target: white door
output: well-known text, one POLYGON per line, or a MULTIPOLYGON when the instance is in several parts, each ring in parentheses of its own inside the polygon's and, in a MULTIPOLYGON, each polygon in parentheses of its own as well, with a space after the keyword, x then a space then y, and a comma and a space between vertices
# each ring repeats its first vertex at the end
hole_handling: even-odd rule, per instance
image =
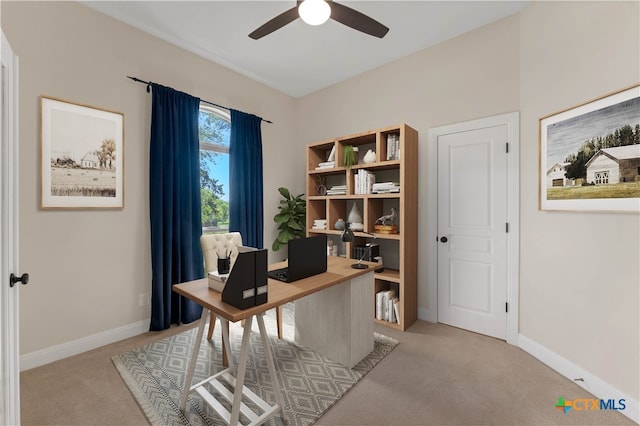
POLYGON ((20 424, 20 413, 18 317, 18 297, 20 284, 10 284, 10 274, 18 275, 17 218, 18 199, 17 180, 18 173, 17 102, 17 74, 18 61, 2 32, 1 57, 1 76, 0 133, 1 140, 0 151, 0 268, 0 383, 0 424, 6 425, 20 424))
POLYGON ((437 135, 438 169, 437 217, 438 295, 438 321, 447 324, 502 339, 507 338, 507 244, 508 178, 507 144, 509 136, 508 124, 498 124, 437 135))

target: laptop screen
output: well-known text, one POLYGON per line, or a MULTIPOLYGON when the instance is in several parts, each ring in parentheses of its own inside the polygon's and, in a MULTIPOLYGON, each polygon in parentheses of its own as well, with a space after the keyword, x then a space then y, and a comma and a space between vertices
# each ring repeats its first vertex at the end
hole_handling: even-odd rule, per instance
POLYGON ((327 268, 327 235, 319 235, 317 236, 290 240, 288 243, 288 272, 289 282, 326 272, 327 268))

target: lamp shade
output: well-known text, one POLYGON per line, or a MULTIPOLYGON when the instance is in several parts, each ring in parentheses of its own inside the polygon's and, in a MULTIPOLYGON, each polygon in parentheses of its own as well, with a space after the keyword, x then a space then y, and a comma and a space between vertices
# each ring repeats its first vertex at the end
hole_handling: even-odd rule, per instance
POLYGON ((299 15, 304 22, 310 25, 320 25, 324 23, 329 19, 331 12, 330 6, 323 0, 304 0, 300 5, 298 9, 299 15))
POLYGON ((355 238, 355 236, 350 228, 350 224, 349 222, 345 222, 345 226, 343 231, 341 235, 341 241, 344 242, 353 242, 355 238))

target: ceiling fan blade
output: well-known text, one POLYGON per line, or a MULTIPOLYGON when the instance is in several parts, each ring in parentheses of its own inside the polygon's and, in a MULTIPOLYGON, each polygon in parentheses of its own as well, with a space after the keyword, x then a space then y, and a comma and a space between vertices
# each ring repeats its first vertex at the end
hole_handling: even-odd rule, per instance
POLYGON ((329 3, 331 7, 331 19, 332 19, 354 29, 379 38, 383 38, 389 30, 389 28, 379 22, 360 12, 344 5, 331 1, 329 3))
POLYGON ((269 21, 249 34, 249 37, 255 40, 259 39, 279 29, 292 22, 299 17, 298 12, 298 7, 296 6, 282 13, 269 21))

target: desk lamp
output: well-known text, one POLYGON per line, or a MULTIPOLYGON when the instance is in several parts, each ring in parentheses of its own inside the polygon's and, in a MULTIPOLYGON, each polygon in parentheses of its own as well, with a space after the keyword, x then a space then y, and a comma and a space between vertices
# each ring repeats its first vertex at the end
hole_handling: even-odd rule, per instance
MULTIPOLYGON (((341 236, 341 242, 354 242, 355 236, 350 228, 350 224, 347 220, 343 232, 341 236)), ((362 255, 358 260, 358 263, 352 264, 351 267, 355 269, 368 269, 368 265, 362 264, 362 260, 367 253, 371 249, 372 244, 368 242, 365 245, 365 249, 362 255)), ((362 232, 371 236, 372 236, 375 241, 376 237, 374 234, 367 232, 362 232)))

